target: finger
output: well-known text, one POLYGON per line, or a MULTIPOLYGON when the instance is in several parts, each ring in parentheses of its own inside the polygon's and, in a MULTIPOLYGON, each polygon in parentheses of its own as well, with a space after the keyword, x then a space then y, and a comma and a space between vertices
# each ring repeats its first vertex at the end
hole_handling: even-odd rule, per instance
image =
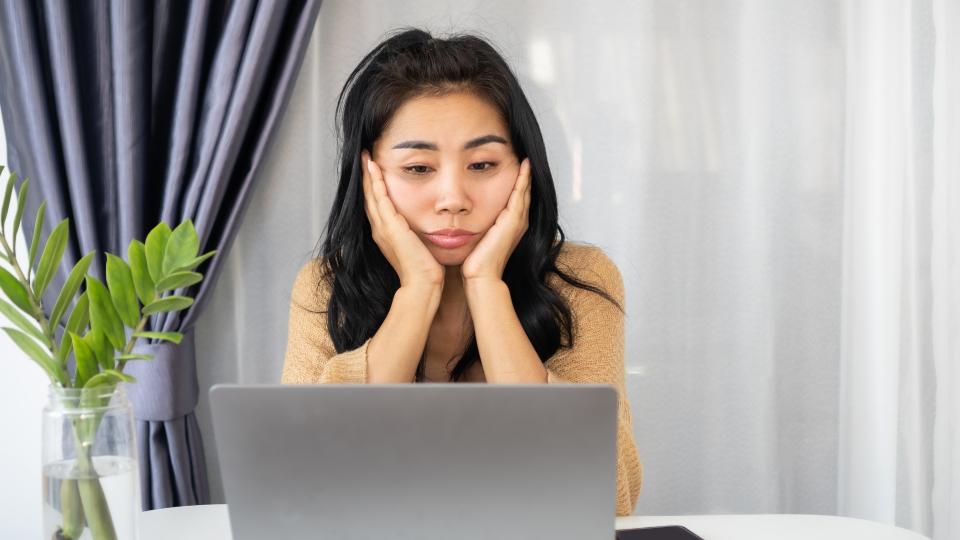
POLYGON ((507 208, 514 212, 521 212, 523 204, 523 197, 526 193, 526 189, 524 185, 526 181, 526 159, 521 164, 519 174, 513 190, 508 200, 507 208))
POLYGON ((509 213, 518 213, 522 208, 521 192, 515 189, 514 189, 509 196, 507 204, 505 210, 509 213))
POLYGON ((528 193, 532 191, 532 173, 531 166, 529 158, 524 159, 525 169, 524 175, 525 177, 525 188, 528 192, 528 193))
POLYGON ((525 158, 521 164, 519 173, 520 181, 518 181, 518 189, 522 191, 529 191, 531 184, 530 178, 531 176, 530 171, 530 167, 529 158, 525 158))
POLYGON ((370 161, 371 173, 371 185, 374 196, 376 200, 378 210, 385 219, 395 219, 399 216, 387 192, 385 182, 383 178, 382 172, 376 162, 370 161))
POLYGON ((382 231, 388 218, 384 213, 378 200, 374 186, 374 162, 368 157, 366 169, 367 173, 366 176, 367 202, 369 213, 378 231, 382 231))
POLYGON ((371 161, 368 152, 364 150, 361 157, 362 163, 362 185, 365 204, 364 205, 365 211, 372 226, 376 228, 380 227, 380 217, 371 185, 372 173, 371 161))
POLYGON ((523 220, 526 224, 528 220, 532 196, 532 178, 529 158, 524 160, 525 168, 525 172, 526 184, 524 198, 524 203, 523 220))
POLYGON ((529 212, 531 204, 531 195, 529 190, 525 193, 524 202, 524 206, 522 214, 522 220, 524 224, 528 223, 529 219, 529 212))

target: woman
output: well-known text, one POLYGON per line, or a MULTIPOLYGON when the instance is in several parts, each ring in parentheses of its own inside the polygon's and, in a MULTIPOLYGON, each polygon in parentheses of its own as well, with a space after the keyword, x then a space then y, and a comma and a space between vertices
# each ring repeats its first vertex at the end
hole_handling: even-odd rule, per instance
POLYGON ((281 382, 294 384, 432 382, 549 383, 609 383, 619 392, 617 515, 631 515, 640 491, 641 470, 632 434, 630 408, 624 392, 623 283, 615 264, 598 248, 566 242, 558 223, 557 199, 538 123, 513 73, 492 46, 474 35, 437 39, 420 30, 407 30, 388 38, 365 57, 349 76, 336 106, 341 132, 338 188, 319 256, 300 269, 292 291, 288 344, 281 382))

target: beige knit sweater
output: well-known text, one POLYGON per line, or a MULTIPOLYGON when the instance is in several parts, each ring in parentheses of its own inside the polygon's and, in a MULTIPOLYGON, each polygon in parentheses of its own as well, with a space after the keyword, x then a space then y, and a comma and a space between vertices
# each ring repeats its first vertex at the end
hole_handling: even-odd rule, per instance
MULTIPOLYGON (((624 316, 619 310, 597 294, 574 287, 551 274, 548 283, 565 297, 571 308, 574 324, 574 347, 559 349, 545 364, 549 383, 608 383, 615 387, 619 395, 618 414, 616 512, 619 516, 632 514, 641 489, 642 471, 632 432, 631 414, 624 387, 624 316)), ((325 311, 330 292, 329 285, 321 280, 319 260, 311 260, 299 270, 292 290, 286 353, 281 382, 287 384, 366 383, 366 354, 369 340, 356 349, 337 354, 326 329, 326 314, 313 312, 325 311)), ((579 279, 599 286, 624 306, 623 282, 617 267, 599 248, 566 241, 557 261, 558 266, 579 279)))

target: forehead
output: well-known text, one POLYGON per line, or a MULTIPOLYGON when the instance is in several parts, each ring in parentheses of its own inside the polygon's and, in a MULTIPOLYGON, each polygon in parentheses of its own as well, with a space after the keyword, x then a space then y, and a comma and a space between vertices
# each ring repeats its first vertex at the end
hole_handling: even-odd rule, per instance
POLYGON ((479 135, 497 134, 509 140, 507 126, 498 110, 487 101, 469 93, 458 92, 439 96, 419 96, 406 101, 397 109, 380 136, 383 142, 398 141, 414 138, 438 143, 441 149, 450 144, 456 145, 479 135))

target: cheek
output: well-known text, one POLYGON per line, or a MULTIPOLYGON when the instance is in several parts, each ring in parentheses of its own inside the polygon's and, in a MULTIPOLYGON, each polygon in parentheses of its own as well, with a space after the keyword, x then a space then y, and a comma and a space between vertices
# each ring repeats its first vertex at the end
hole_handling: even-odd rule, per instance
POLYGON ((402 215, 409 222, 418 215, 431 208, 431 204, 425 191, 420 187, 400 179, 395 179, 388 176, 384 178, 388 195, 398 213, 402 215))
POLYGON ((483 201, 483 208, 482 212, 488 223, 488 225, 492 225, 500 213, 506 206, 516 182, 516 171, 503 171, 505 172, 478 187, 480 191, 478 197, 474 200, 483 201))
MULTIPOLYGON (((504 171, 496 176, 473 184, 469 190, 469 196, 474 202, 474 206, 472 222, 486 229, 493 225, 500 213, 506 206, 517 179, 518 167, 504 171)), ((435 194, 421 185, 386 175, 385 183, 389 197, 398 213, 404 217, 411 225, 424 225, 419 222, 434 213, 435 194)))

